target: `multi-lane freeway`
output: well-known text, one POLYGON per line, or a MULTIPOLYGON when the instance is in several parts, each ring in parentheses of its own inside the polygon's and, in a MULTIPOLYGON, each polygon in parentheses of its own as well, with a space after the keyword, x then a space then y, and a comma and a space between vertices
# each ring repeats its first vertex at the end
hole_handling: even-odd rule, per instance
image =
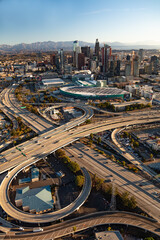
POLYGON ((98 176, 106 180, 106 181, 114 179, 114 182, 120 191, 127 191, 136 197, 138 204, 142 209, 150 214, 158 220, 160 212, 159 210, 160 206, 160 199, 158 196, 158 192, 160 195, 160 190, 149 181, 143 178, 139 175, 132 172, 113 161, 100 154, 97 154, 96 150, 90 149, 81 143, 77 143, 72 146, 66 148, 69 157, 74 156, 76 161, 81 165, 79 166, 84 166, 94 174, 94 172, 98 176), (83 158, 79 158, 80 154, 83 154, 83 158))
POLYGON ((22 118, 25 123, 29 126, 36 132, 42 132, 46 130, 47 129, 53 128, 53 124, 50 123, 50 122, 43 118, 32 113, 25 109, 21 109, 21 105, 20 104, 17 100, 14 94, 14 91, 17 86, 18 85, 13 85, 6 90, 5 91, 3 95, 3 92, 1 93, 3 96, 2 102, 4 107, 5 106, 8 109, 9 113, 13 115, 14 116, 18 117, 18 116, 22 118))
MULTIPOLYGON (((83 117, 73 122, 71 122, 55 129, 46 132, 46 133, 42 134, 37 137, 18 146, 29 158, 33 158, 38 156, 40 157, 46 154, 46 155, 66 145, 71 142, 75 141, 80 138, 86 136, 91 134, 89 133, 95 133, 107 130, 126 126, 127 125, 149 123, 160 121, 160 115, 156 118, 151 116, 144 118, 137 117, 133 118, 133 116, 125 118, 112 118, 105 122, 103 122, 97 125, 97 123, 80 126, 75 129, 71 130, 73 127, 78 125, 83 122, 86 118, 90 116, 89 111, 83 117)), ((0 160, 5 159, 6 162, 1 165, 0 173, 1 173, 12 168, 20 163, 26 159, 18 150, 14 147, 2 153, 0 160)))
MULTIPOLYGON (((27 154, 30 164, 36 160, 37 158, 40 159, 45 156, 59 148, 68 145, 68 143, 75 141, 80 138, 88 135, 91 133, 100 132, 109 129, 111 129, 127 125, 128 123, 133 124, 138 123, 151 122, 155 121, 155 117, 154 119, 140 119, 133 120, 133 116, 132 119, 121 122, 122 121, 114 119, 118 122, 113 124, 113 120, 108 121, 108 123, 102 123, 98 126, 94 124, 87 125, 81 126, 75 129, 68 131, 66 130, 66 126, 62 126, 56 129, 52 130, 45 134, 23 144, 21 144, 21 148, 25 154, 27 154)), ((17 148, 13 148, 8 151, 3 153, 3 157, 8 161, 1 165, 1 172, 5 171, 12 167, 24 162, 24 166, 27 165, 27 161, 26 157, 22 156, 21 152, 16 149, 17 148)), ((10 182, 13 177, 16 173, 16 169, 15 171, 11 171, 8 175, 3 181, 0 188, 1 192, 0 203, 3 208, 8 214, 12 216, 12 210, 7 208, 8 202, 8 198, 7 191, 10 182)), ((147 196, 149 204, 153 206, 151 209, 150 214, 158 220, 160 219, 160 206, 159 201, 156 200, 156 205, 155 204, 155 199, 150 198, 147 196)), ((139 189, 139 196, 143 197, 144 191, 143 189, 139 189)), ((131 193, 135 195, 137 189, 133 189, 131 193)), ((101 172, 104 173, 105 169, 101 169, 101 172)), ((100 164, 96 167, 100 168, 101 166, 100 164)), ((17 166, 17 172, 20 170, 17 166)), ((157 120, 160 120, 158 117, 157 120)), ((68 124, 67 127, 68 129, 68 124)))
MULTIPOLYGON (((84 115, 74 121, 68 123, 55 129, 45 126, 46 122, 44 123, 45 129, 39 129, 42 133, 37 137, 18 146, 23 152, 27 157, 21 154, 21 152, 17 149, 15 147, 2 153, 0 160, 2 163, 0 166, 0 173, 4 172, 10 169, 14 168, 4 179, 0 187, 1 194, 0 199, 0 204, 7 213, 12 217, 12 211, 14 207, 9 203, 8 195, 7 191, 11 180, 20 170, 26 166, 35 162, 60 148, 61 148, 85 136, 102 131, 116 128, 123 127, 129 124, 130 125, 158 122, 160 121, 160 114, 158 113, 154 116, 143 115, 125 116, 127 117, 122 116, 118 117, 110 118, 106 121, 102 122, 99 124, 90 124, 82 126, 77 127, 73 129, 72 128, 79 125, 84 122, 93 115, 93 111, 89 107, 85 106, 80 106, 84 111, 84 115)), ((33 121, 33 117, 28 112, 26 116, 26 110, 22 109, 13 101, 12 96, 10 99, 10 89, 5 93, 3 104, 6 104, 11 113, 21 117, 30 124, 37 129, 39 128, 39 117, 34 117, 36 121, 33 121)), ((140 187, 138 190, 138 196, 142 200, 145 195, 145 200, 150 206, 150 215, 154 216, 159 222, 160 218, 160 205, 159 201, 152 196, 146 192, 140 187)), ((133 188, 129 188, 133 195, 137 195, 137 190, 132 182, 135 176, 130 180, 126 178, 125 180, 120 178, 119 170, 114 170, 114 173, 118 176, 120 181, 129 186, 131 185, 133 188)), ((106 174, 106 168, 96 161, 96 166, 94 162, 91 167, 94 169, 99 169, 102 175, 106 174)), ((24 222, 24 215, 23 217, 19 211, 17 217, 15 216, 15 212, 13 210, 13 216, 16 218, 20 219, 19 216, 21 216, 24 222)), ((41 216, 38 216, 38 220, 39 222, 43 221, 41 216)))

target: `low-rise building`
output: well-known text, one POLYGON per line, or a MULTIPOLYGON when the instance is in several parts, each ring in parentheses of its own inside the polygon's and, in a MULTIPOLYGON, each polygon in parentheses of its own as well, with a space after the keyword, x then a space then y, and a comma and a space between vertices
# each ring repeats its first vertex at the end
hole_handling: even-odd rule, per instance
POLYGON ((28 185, 27 187, 23 188, 16 189, 16 194, 15 203, 17 207, 21 207, 22 206, 23 211, 28 211, 32 213, 41 213, 47 211, 45 210, 49 210, 53 209, 53 205, 54 203, 51 192, 51 187, 49 186, 42 187, 38 188, 30 189, 28 185))
POLYGON ((153 92, 152 88, 154 87, 146 85, 145 86, 133 85, 126 85, 125 87, 126 91, 128 91, 134 95, 141 97, 152 99, 153 92))
POLYGON ((58 87, 64 85, 65 82, 61 79, 59 78, 55 78, 51 79, 43 79, 42 82, 42 86, 43 88, 58 87))
POLYGON ((106 87, 107 85, 107 80, 97 80, 96 86, 99 87, 106 87))
POLYGON ((153 95, 152 103, 156 105, 160 105, 160 94, 158 93, 154 94, 153 95))
POLYGON ((123 240, 123 238, 119 231, 105 231, 101 232, 96 232, 95 235, 95 239, 98 240, 123 240))
POLYGON ((126 107, 131 106, 137 104, 145 104, 143 105, 151 104, 151 100, 150 102, 145 100, 146 99, 141 99, 139 100, 132 101, 126 102, 111 102, 111 104, 115 106, 115 111, 125 111, 126 109, 126 107))
POLYGON ((160 150, 160 138, 155 138, 157 139, 150 139, 145 142, 149 145, 149 148, 150 146, 153 150, 158 151, 160 150))
POLYGON ((32 167, 31 170, 31 178, 32 182, 39 181, 39 169, 35 167, 32 167))

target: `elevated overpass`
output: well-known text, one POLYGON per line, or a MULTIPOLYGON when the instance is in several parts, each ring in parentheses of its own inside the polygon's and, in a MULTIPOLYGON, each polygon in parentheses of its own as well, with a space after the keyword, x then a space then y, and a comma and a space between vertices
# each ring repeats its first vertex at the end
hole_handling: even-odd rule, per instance
MULTIPOLYGON (((90 176, 88 172, 85 168, 81 168, 82 171, 85 179, 83 187, 81 192, 79 196, 70 204, 64 208, 60 209, 60 210, 42 214, 33 214, 22 211, 14 206, 10 201, 8 194, 9 188, 9 186, 13 178, 22 170, 27 166, 29 166, 33 164, 33 160, 29 160, 26 162, 21 164, 15 168, 10 172, 8 174, 3 181, 1 185, 1 190, 4 192, 5 189, 5 194, 1 194, 0 196, 0 200, 1 206, 6 213, 10 216, 11 216, 15 219, 19 220, 23 222, 34 223, 42 223, 53 222, 69 215, 81 207, 84 202, 85 202, 89 195, 91 190, 91 181, 90 176)), ((38 158, 35 162, 39 160, 38 158)))
MULTIPOLYGON (((15 88, 18 86, 14 85, 6 89, 5 88, 1 94, 1 107, 4 106, 13 117, 17 117, 20 116, 24 122, 25 123, 34 130, 38 134, 42 132, 48 131, 55 128, 52 123, 43 117, 36 115, 32 113, 25 109, 21 109, 21 105, 20 104, 17 100, 14 94, 15 88)), ((84 120, 84 121, 93 116, 93 110, 89 107, 87 105, 73 104, 75 107, 80 108, 83 112, 84 113, 82 117, 84 120)), ((60 104, 58 105, 62 105, 64 104, 60 104)))
POLYGON ((21 117, 25 124, 27 124, 31 129, 37 133, 42 132, 47 129, 54 128, 53 124, 52 124, 45 119, 30 112, 26 109, 21 109, 21 105, 20 104, 17 100, 14 94, 15 89, 17 86, 15 85, 13 85, 9 87, 6 89, 8 90, 4 89, 4 94, 2 100, 3 105, 8 109, 8 111, 12 116, 21 117))
POLYGON ((5 235, 5 240, 13 239, 16 240, 16 239, 21 240, 35 240, 40 239, 42 240, 55 239, 74 233, 73 228, 73 227, 77 227, 76 228, 75 232, 77 232, 89 229, 89 228, 93 228, 102 225, 110 225, 115 224, 128 226, 132 226, 145 232, 154 233, 157 237, 158 240, 160 236, 160 224, 155 221, 155 220, 141 216, 136 214, 125 212, 109 212, 103 211, 105 212, 98 212, 90 214, 70 220, 64 222, 59 224, 49 226, 49 227, 44 228, 43 227, 44 231, 40 233, 34 233, 28 230, 25 231, 20 233, 20 232, 13 236, 13 233, 11 236, 11 232, 8 232, 6 236, 5 235))
MULTIPOLYGON (((156 122, 160 122, 160 112, 155 116, 142 116, 140 115, 123 117, 117 117, 108 119, 108 121, 94 124, 90 124, 78 127, 72 130, 70 129, 79 125, 85 121, 93 115, 93 111, 88 108, 87 107, 83 116, 75 120, 55 129, 48 130, 46 129, 45 133, 41 134, 37 137, 16 147, 20 148, 27 157, 23 156, 15 147, 1 154, 1 158, 5 158, 6 162, 1 164, 0 173, 8 170, 14 168, 7 176, 3 181, 0 187, 1 194, 0 197, 0 204, 5 211, 11 216, 12 216, 12 208, 9 202, 8 196, 8 192, 7 192, 10 182, 13 178, 21 169, 26 167, 28 164, 30 165, 39 160, 45 156, 54 152, 58 149, 63 147, 81 138, 89 135, 93 133, 101 132, 107 130, 126 126, 127 125, 140 124, 156 122)), ((57 218, 57 217, 62 218, 61 212, 59 216, 58 214, 55 218, 48 216, 42 220, 39 215, 36 220, 33 217, 33 222, 43 222, 50 221, 57 218)), ((17 217, 13 210, 13 215, 19 219, 19 216, 21 216, 23 220, 21 221, 25 221, 24 215, 19 211, 17 217)), ((72 210, 77 208, 79 206, 76 205, 72 206, 72 210)), ((24 119, 24 111, 22 116, 24 119)), ((32 125, 36 124, 33 121, 32 125)), ((71 212, 71 209, 68 211, 71 212)), ((160 210, 160 208, 157 209, 160 210)))
MULTIPOLYGON (((79 127, 71 132, 67 132, 66 128, 58 132, 56 129, 54 135, 52 130, 48 135, 49 139, 43 138, 43 146, 35 141, 35 142, 30 144, 23 149, 24 153, 27 154, 29 161, 24 157, 16 150, 16 154, 8 155, 10 160, 7 164, 3 164, 1 167, 1 171, 5 169, 16 167, 11 171, 10 171, 3 181, 0 187, 1 194, 0 197, 0 204, 5 211, 11 216, 15 218, 21 219, 21 221, 27 221, 31 222, 31 217, 28 218, 20 212, 14 212, 13 206, 11 206, 8 197, 8 188, 11 181, 16 174, 23 168, 34 163, 34 162, 51 153, 64 146, 68 145, 68 143, 75 141, 82 137, 90 135, 90 133, 94 133, 127 125, 128 121, 131 124, 135 124, 135 120, 131 119, 126 122, 108 123, 103 123, 98 126, 94 124, 87 125, 79 127), (3 165, 6 167, 3 169, 3 165), (10 167, 8 167, 10 162, 10 167)), ((45 219, 41 219, 41 216, 35 217, 33 214, 33 222, 44 222, 48 221, 47 216, 45 219)), ((154 122, 155 118, 154 119, 150 118, 151 119, 137 119, 136 122, 137 124, 147 122, 154 122)), ((63 218, 62 217, 61 213, 56 215, 56 218, 49 217, 49 221, 54 220, 57 218, 63 218)), ((160 121, 160 116, 155 120, 160 121)), ((75 210, 75 205, 74 208, 75 210)))

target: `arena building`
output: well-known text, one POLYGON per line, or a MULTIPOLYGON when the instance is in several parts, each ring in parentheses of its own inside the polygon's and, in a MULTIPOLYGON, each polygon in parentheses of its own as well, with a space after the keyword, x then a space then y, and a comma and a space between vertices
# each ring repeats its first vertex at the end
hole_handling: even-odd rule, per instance
POLYGON ((60 93, 64 95, 72 98, 85 99, 100 99, 98 100, 107 99, 113 99, 120 98, 124 99, 125 98, 129 99, 130 97, 130 93, 124 90, 116 88, 109 88, 91 87, 78 87, 73 86, 69 87, 64 87, 60 88, 60 93))

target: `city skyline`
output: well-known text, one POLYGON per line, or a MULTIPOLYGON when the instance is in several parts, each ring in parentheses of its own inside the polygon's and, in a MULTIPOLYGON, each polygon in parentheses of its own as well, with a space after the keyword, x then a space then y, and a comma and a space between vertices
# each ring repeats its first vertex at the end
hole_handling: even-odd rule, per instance
POLYGON ((0 152, 0 239, 24 239, 31 240, 44 239, 90 239, 105 240, 106 238, 155 240, 160 239, 160 97, 160 45, 159 20, 160 0, 147 1, 141 0, 130 1, 122 0, 90 0, 86 1, 60 0, 0 0, 0 152))
POLYGON ((86 2, 83 0, 79 3, 72 0, 66 1, 63 0, 57 1, 46 0, 45 2, 42 0, 29 1, 11 0, 0 0, 0 29, 1 35, 0 44, 7 44, 12 45, 22 43, 28 43, 48 41, 72 41, 76 39, 94 43, 97 37, 102 42, 119 42, 131 44, 135 43, 148 44, 160 44, 160 34, 157 30, 160 19, 159 13, 160 7, 160 2, 157 0, 152 1, 152 4, 149 0, 145 1, 144 0, 131 2, 124 0, 120 2, 117 0, 112 1, 100 0, 99 2, 90 0, 86 2))

